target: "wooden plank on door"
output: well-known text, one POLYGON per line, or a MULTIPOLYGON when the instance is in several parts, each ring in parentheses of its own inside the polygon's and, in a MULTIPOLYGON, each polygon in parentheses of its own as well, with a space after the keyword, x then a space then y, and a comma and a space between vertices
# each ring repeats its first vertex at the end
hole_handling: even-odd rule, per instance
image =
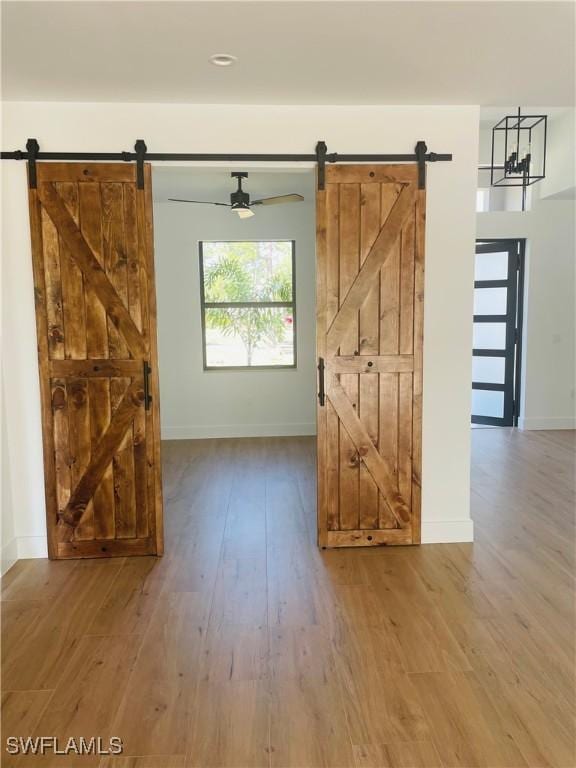
POLYGON ((135 168, 131 165, 43 163, 38 165, 38 188, 29 192, 41 391, 49 553, 51 557, 100 557, 162 553, 162 509, 155 297, 152 239, 151 167, 145 166, 145 190, 136 188, 135 168), (148 387, 152 397, 149 409, 144 400, 145 363, 152 369, 148 387))
MULTIPOLYGON (((154 259, 153 208, 151 170, 150 164, 146 164, 144 170, 145 185, 143 195, 137 194, 137 216, 139 231, 144 232, 144 237, 139 244, 140 257, 139 262, 142 281, 142 296, 146 298, 142 303, 142 314, 146 319, 142 327, 143 336, 150 348, 150 360, 157 361, 158 356, 156 328, 157 324, 157 316, 154 259)), ((160 441, 159 436, 157 440, 147 442, 147 450, 149 451, 148 466, 152 468, 147 474, 148 482, 150 510, 149 520, 150 524, 150 536, 156 541, 156 554, 162 554, 164 546, 163 523, 163 510, 160 441)), ((159 386, 158 364, 154 364, 150 373, 151 389, 154 394, 152 406, 148 413, 153 433, 160 436, 159 386)))
MULTIPOLYGON (((102 212, 101 189, 99 184, 79 184, 80 229, 100 266, 104 269, 104 242, 102 228, 102 212)), ((87 355, 91 359, 100 361, 96 364, 101 371, 102 361, 109 358, 109 349, 106 311, 104 306, 91 286, 87 285, 85 290, 86 308, 87 355)), ((110 377, 90 377, 88 385, 91 431, 91 450, 94 451, 109 425, 111 417, 110 377)), ((99 539, 114 539, 114 492, 112 463, 106 469, 102 479, 94 494, 93 503, 93 535, 99 539)))
POLYGON ((348 166, 328 166, 325 190, 318 193, 318 313, 317 338, 319 354, 325 358, 327 390, 326 406, 318 405, 318 469, 318 520, 319 542, 322 546, 352 546, 414 543, 420 541, 420 440, 421 422, 424 193, 418 190, 416 166, 348 166))
MULTIPOLYGON (((390 255, 380 272, 380 355, 396 355, 399 351, 400 299, 400 271, 401 237, 393 243, 390 255)), ((380 440, 380 452, 387 457, 391 472, 396 476, 398 471, 398 412, 399 380, 395 371, 380 376, 379 388, 380 396, 379 408, 380 440)), ((400 184, 391 182, 381 184, 381 197, 380 226, 384 226, 402 188, 400 184)), ((395 519, 384 496, 379 495, 379 527, 387 530, 396 526, 395 519)))
MULTIPOLYGON (((360 255, 359 251, 360 229, 360 184, 339 184, 339 208, 348 215, 339 217, 339 297, 346 297, 358 274, 360 255)), ((345 530, 356 530, 359 526, 359 490, 358 473, 359 459, 354 440, 341 419, 339 419, 339 467, 340 527, 345 530)), ((357 309, 351 315, 344 331, 336 338, 340 355, 359 355, 359 313, 357 309)), ((353 372, 340 375, 340 383, 353 409, 358 409, 358 375, 353 372)), ((327 340, 331 338, 328 332, 327 340)))
MULTIPOLYGON (((318 360, 324 360, 326 354, 325 335, 327 324, 328 303, 326 262, 328 229, 328 208, 325 191, 321 189, 318 193, 316 204, 316 225, 317 229, 316 244, 316 259, 317 281, 316 292, 317 296, 316 307, 316 327, 323 330, 317 332, 317 350, 318 360)), ((325 510, 325 514, 321 519, 318 515, 317 522, 318 526, 317 533, 319 541, 325 538, 333 506, 329 506, 327 481, 322 486, 318 487, 319 505, 325 510)), ((316 456, 318 475, 327 476, 327 440, 323 440, 322 444, 318 444, 316 456)), ((318 431, 323 434, 327 434, 328 422, 327 407, 318 409, 318 431)))
MULTIPOLYGON (((323 276, 325 280, 325 298, 319 297, 318 308, 321 312, 325 302, 323 334, 319 336, 323 352, 321 356, 325 357, 327 353, 326 334, 338 311, 340 293, 339 276, 340 242, 339 221, 340 199, 339 186, 333 185, 325 192, 325 219, 326 231, 325 244, 326 254, 324 259, 325 269, 323 276)), ((325 444, 326 460, 326 488, 325 499, 326 509, 326 528, 330 530, 338 530, 340 523, 340 488, 339 471, 340 449, 340 430, 339 421, 332 405, 327 401, 325 430, 328 437, 325 444)), ((322 279, 318 271, 318 280, 322 279)))
POLYGON ((424 318, 425 216, 426 218, 425 190, 418 190, 417 197, 415 220, 414 291, 414 357, 413 390, 412 451, 412 543, 420 543, 421 537, 421 487, 422 465, 422 407, 423 385, 423 352, 424 318))
MULTIPOLYGON (((364 263, 380 231, 380 210, 381 190, 379 184, 360 184, 360 267, 364 263)), ((359 351, 361 356, 374 356, 379 354, 379 294, 378 285, 376 282, 368 291, 366 299, 360 309, 359 322, 359 351)), ((379 435, 378 405, 379 397, 379 376, 368 369, 368 373, 359 376, 359 401, 361 405, 359 416, 374 446, 378 447, 379 435)), ((371 529, 378 526, 378 502, 379 492, 377 484, 363 461, 360 465, 359 490, 359 529, 371 529)))

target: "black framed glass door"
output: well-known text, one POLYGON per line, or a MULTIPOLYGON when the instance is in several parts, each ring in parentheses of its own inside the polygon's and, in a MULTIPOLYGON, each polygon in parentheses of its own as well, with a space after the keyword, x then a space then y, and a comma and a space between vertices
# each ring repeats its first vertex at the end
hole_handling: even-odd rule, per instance
POLYGON ((497 426, 517 426, 520 382, 522 295, 524 248, 524 240, 477 241, 475 260, 472 388, 472 423, 497 426))

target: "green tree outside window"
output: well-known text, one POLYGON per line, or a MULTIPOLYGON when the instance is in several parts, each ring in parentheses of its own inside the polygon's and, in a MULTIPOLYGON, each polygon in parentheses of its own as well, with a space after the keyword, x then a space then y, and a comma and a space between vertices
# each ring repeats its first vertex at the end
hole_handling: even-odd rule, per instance
POLYGON ((293 243, 289 241, 271 241, 267 242, 226 242, 202 244, 204 301, 207 305, 205 312, 205 328, 219 331, 224 337, 235 337, 241 340, 244 347, 247 367, 253 365, 255 350, 265 345, 280 345, 285 339, 287 325, 293 324, 293 243), (265 306, 272 302, 283 306, 265 306), (236 306, 246 304, 257 306, 236 306))

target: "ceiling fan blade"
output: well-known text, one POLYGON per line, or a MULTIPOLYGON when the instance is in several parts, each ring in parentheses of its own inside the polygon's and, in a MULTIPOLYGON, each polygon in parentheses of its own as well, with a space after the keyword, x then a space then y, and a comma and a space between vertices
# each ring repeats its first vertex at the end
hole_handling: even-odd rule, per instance
POLYGON ((251 206, 256 205, 270 205, 286 203, 293 202, 299 202, 304 200, 303 196, 299 194, 294 193, 290 194, 271 197, 253 201, 250 204, 251 206))
POLYGON ((220 206, 230 207, 230 204, 226 203, 207 201, 186 200, 184 199, 169 198, 169 201, 176 202, 180 202, 198 204, 206 204, 220 206))

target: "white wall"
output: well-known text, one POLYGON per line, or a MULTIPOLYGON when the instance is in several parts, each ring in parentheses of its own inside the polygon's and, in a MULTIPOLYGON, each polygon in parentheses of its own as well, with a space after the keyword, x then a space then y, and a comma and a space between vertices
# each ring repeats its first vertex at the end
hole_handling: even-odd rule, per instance
POLYGON ((4 405, 3 432, 6 440, 2 456, 3 481, 2 498, 2 559, 9 563, 12 558, 46 556, 46 535, 40 414, 40 398, 38 376, 31 254, 25 178, 21 168, 15 168, 9 163, 1 162, 2 183, 2 366, 4 405))
MULTIPOLYGON (((247 152, 312 152, 317 139, 326 139, 330 150, 343 153, 412 152, 417 139, 425 139, 433 152, 453 152, 454 162, 431 164, 428 170, 425 299, 423 436, 423 541, 460 541, 472 538, 472 524, 469 517, 470 365, 476 179, 477 175, 479 108, 472 106, 428 107, 331 107, 140 104, 6 103, 3 110, 3 143, 6 148, 23 147, 27 138, 35 135, 43 149, 57 151, 112 151, 131 148, 136 138, 145 137, 150 151, 247 152)), ((7 162, 3 164, 4 203, 3 208, 3 258, 6 283, 4 321, 7 421, 14 508, 2 513, 14 515, 19 557, 46 551, 41 454, 41 436, 31 264, 24 163, 7 162)))
POLYGON ((541 182, 540 193, 541 198, 576 199, 576 110, 570 108, 549 120, 548 131, 546 171, 546 178, 541 182))
MULTIPOLYGON (((477 214, 477 237, 482 238, 527 238, 524 308, 522 390, 519 425, 523 429, 551 429, 576 428, 575 407, 575 306, 575 252, 575 205, 573 200, 561 198, 563 189, 568 195, 574 188, 574 136, 565 130, 565 124, 570 122, 570 110, 550 120, 549 141, 549 156, 552 160, 548 165, 546 187, 543 182, 532 185, 532 208, 524 213, 502 211, 477 214), (561 197, 541 198, 546 191, 561 197)), ((480 157, 480 162, 489 162, 485 154, 480 157)), ((480 147, 488 143, 481 141, 480 147)))
MULTIPOLYGON (((165 202, 154 204, 156 279, 157 283, 162 435, 163 439, 315 434, 316 403, 315 336, 315 202, 314 177, 311 171, 306 176, 306 190, 304 203, 259 209, 253 218, 242 220, 226 209, 188 206, 165 202), (297 369, 264 371, 203 371, 198 246, 199 240, 284 239, 295 240, 296 260, 296 291, 297 369)), ((294 174, 286 173, 285 189, 292 192, 294 174)))
POLYGON ((18 557, 14 515, 9 513, 13 510, 13 503, 11 479, 9 464, 8 443, 6 426, 5 401, 3 396, 1 415, 1 448, 2 476, 1 502, 3 511, 1 523, 1 536, 2 545, 0 557, 0 573, 4 574, 18 557))

